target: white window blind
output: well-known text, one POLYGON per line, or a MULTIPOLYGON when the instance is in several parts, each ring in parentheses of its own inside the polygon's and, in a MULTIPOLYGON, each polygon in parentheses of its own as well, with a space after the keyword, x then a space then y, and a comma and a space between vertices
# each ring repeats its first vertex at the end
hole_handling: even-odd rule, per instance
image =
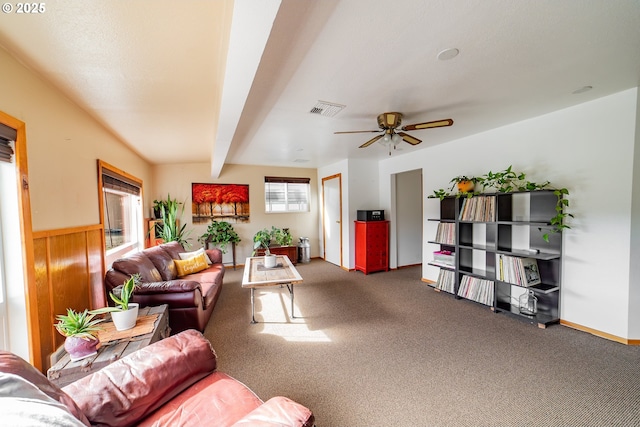
POLYGON ((308 212, 310 209, 309 205, 310 189, 310 178, 284 177, 265 177, 265 204, 267 213, 284 212, 308 212))

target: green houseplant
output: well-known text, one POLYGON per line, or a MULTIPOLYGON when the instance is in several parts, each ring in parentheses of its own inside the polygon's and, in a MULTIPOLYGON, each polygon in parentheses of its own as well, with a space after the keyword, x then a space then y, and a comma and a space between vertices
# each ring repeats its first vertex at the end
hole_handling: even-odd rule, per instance
POLYGON ((478 180, 476 177, 468 177, 464 175, 459 176, 455 177, 449 182, 452 184, 449 191, 454 191, 455 188, 457 188, 460 194, 467 194, 468 197, 471 197, 473 195, 472 191, 473 191, 478 180))
POLYGON ((90 312, 86 309, 82 312, 77 312, 71 309, 67 309, 67 315, 56 315, 58 321, 55 325, 56 330, 62 335, 66 337, 64 347, 73 362, 79 360, 95 355, 97 352, 97 346, 99 343, 98 332, 102 328, 97 325, 105 319, 95 318, 98 313, 90 312))
POLYGON ((197 241, 203 243, 206 247, 207 243, 211 243, 219 247, 223 253, 226 253, 227 245, 230 243, 239 243, 241 240, 239 236, 230 223, 223 221, 218 221, 212 220, 208 226, 206 232, 199 237, 197 241))
POLYGON ((265 228, 256 233, 253 238, 254 244, 254 249, 252 255, 255 256, 257 252, 261 247, 265 249, 264 262, 264 266, 268 268, 272 268, 276 266, 276 255, 270 252, 269 246, 273 237, 273 230, 265 228))
MULTIPOLYGON (((569 205, 569 201, 564 196, 569 195, 569 191, 565 188, 554 188, 549 181, 538 183, 526 180, 526 174, 515 172, 511 165, 502 171, 494 172, 491 171, 481 176, 470 178, 463 176, 454 177, 450 182, 454 184, 448 189, 437 189, 427 198, 438 198, 441 200, 451 195, 458 181, 465 179, 470 180, 477 184, 481 184, 483 192, 489 189, 504 193, 516 191, 532 191, 548 189, 553 191, 557 198, 556 208, 555 206, 556 215, 549 219, 549 223, 552 227, 550 232, 555 233, 571 227, 566 224, 566 219, 574 216, 566 211, 569 205)), ((469 197, 481 193, 468 191, 469 192, 457 192, 456 197, 464 196, 469 197)), ((549 242, 549 231, 542 236, 545 241, 549 242)))
POLYGON ((271 234, 276 243, 281 246, 290 246, 293 240, 293 238, 288 228, 279 228, 272 226, 271 234))
POLYGON ((258 250, 262 247, 265 251, 265 255, 270 255, 269 245, 270 245, 272 238, 272 234, 270 230, 266 228, 260 230, 253 236, 254 248, 252 254, 254 256, 256 255, 258 250))
POLYGON ((134 274, 129 277, 120 287, 114 289, 109 295, 112 300, 116 305, 115 307, 105 307, 91 311, 96 314, 105 313, 109 312, 115 327, 119 331, 133 328, 135 326, 139 309, 138 303, 131 302, 131 298, 135 290, 140 279, 140 275, 134 274))
POLYGON ((180 228, 178 225, 178 219, 184 211, 184 205, 183 203, 171 198, 170 194, 168 194, 167 199, 163 201, 154 201, 154 208, 156 202, 158 202, 160 213, 160 218, 162 221, 158 235, 164 242, 176 241, 185 246, 189 246, 186 228, 186 224, 183 224, 180 228))

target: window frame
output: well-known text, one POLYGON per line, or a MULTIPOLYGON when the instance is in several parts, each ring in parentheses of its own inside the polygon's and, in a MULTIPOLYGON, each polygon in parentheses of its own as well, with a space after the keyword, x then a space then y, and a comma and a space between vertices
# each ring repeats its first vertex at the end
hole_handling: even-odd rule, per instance
POLYGON ((142 180, 119 169, 101 160, 98 160, 98 184, 99 200, 100 222, 102 226, 102 233, 105 264, 107 270, 113 261, 130 253, 137 252, 144 249, 145 241, 144 236, 143 197, 143 182, 142 180), (105 187, 103 176, 105 175, 118 179, 131 186, 139 188, 139 194, 135 196, 132 195, 132 199, 137 199, 137 207, 132 203, 130 207, 131 220, 136 219, 132 237, 135 237, 135 239, 111 249, 107 249, 106 243, 105 200, 105 191, 124 194, 129 193, 126 191, 121 191, 105 187))
POLYGON ((310 213, 311 197, 310 178, 296 177, 283 177, 265 176, 264 181, 264 190, 265 212, 267 214, 294 213, 310 213), (271 206, 276 205, 268 196, 270 195, 269 186, 280 184, 284 186, 283 190, 284 194, 284 203, 278 203, 277 205, 284 206, 284 210, 273 210, 271 206), (305 199, 303 203, 289 202, 292 192, 289 191, 289 184, 305 185, 305 199), (289 209, 292 204, 302 204, 306 205, 306 209, 289 209))

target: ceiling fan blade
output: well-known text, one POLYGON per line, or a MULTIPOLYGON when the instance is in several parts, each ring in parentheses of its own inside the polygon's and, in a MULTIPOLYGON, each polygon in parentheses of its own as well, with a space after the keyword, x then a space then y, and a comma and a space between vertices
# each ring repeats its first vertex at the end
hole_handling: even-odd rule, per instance
POLYGON ((410 144, 415 145, 416 145, 422 142, 421 140, 414 137, 410 135, 403 132, 398 132, 398 135, 400 135, 404 141, 410 144))
POLYGON ((354 131, 344 131, 334 132, 334 134, 341 134, 360 133, 374 133, 381 132, 381 130, 379 129, 377 130, 372 130, 354 131))
POLYGON ((374 143, 383 137, 385 135, 378 135, 361 145, 359 148, 365 148, 374 143))
POLYGON ((452 119, 443 119, 445 120, 440 120, 415 124, 403 126, 401 130, 407 131, 441 127, 450 126, 454 123, 452 119))

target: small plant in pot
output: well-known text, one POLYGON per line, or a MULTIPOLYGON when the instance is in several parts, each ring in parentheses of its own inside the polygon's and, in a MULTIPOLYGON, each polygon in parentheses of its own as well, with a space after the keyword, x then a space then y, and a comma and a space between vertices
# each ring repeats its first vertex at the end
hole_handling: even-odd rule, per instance
POLYGON ((111 313, 111 317, 115 327, 119 331, 135 328, 139 307, 138 303, 130 302, 131 298, 139 280, 139 275, 131 275, 121 286, 114 289, 117 293, 110 292, 109 296, 117 306, 113 307, 106 307, 92 311, 92 313, 111 313))
POLYGON ((475 185, 478 181, 478 179, 474 177, 468 177, 463 175, 459 176, 453 178, 450 182, 452 185, 449 191, 453 191, 456 187, 460 194, 464 194, 471 195, 475 187, 475 185))
POLYGON ((95 319, 96 313, 90 312, 86 309, 82 312, 77 312, 71 309, 67 309, 67 314, 55 316, 58 321, 54 326, 60 334, 66 337, 64 347, 73 362, 79 360, 95 355, 97 352, 97 347, 100 342, 97 333, 101 329, 98 325, 104 319, 95 319))
POLYGON ((293 240, 293 238, 288 228, 282 228, 272 227, 271 233, 276 243, 281 246, 290 246, 293 240))
POLYGON ((255 234, 253 238, 254 244, 254 249, 252 255, 255 256, 257 252, 261 247, 265 249, 264 262, 264 266, 267 268, 272 268, 276 266, 276 256, 270 253, 269 247, 272 237, 272 232, 265 228, 259 231, 255 234))

